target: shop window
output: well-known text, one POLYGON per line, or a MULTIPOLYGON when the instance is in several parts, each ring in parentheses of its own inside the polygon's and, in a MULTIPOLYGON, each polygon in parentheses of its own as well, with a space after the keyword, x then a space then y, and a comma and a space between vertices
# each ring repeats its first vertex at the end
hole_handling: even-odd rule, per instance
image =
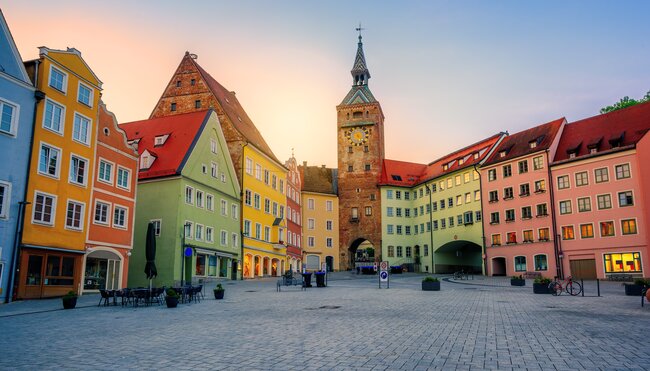
POLYGON ((75 259, 71 257, 67 257, 58 255, 48 255, 47 260, 46 270, 44 284, 50 286, 72 286, 74 283, 74 271, 75 259))
POLYGON ((202 254, 198 254, 196 255, 195 274, 197 276, 205 276, 206 255, 202 254))
POLYGON ((612 273, 627 272, 631 273, 638 272, 642 272, 641 260, 639 252, 632 252, 628 253, 612 253, 604 255, 605 265, 605 273, 612 273))
POLYGON ((217 272, 217 257, 215 256, 209 256, 208 273, 209 276, 216 276, 217 272))

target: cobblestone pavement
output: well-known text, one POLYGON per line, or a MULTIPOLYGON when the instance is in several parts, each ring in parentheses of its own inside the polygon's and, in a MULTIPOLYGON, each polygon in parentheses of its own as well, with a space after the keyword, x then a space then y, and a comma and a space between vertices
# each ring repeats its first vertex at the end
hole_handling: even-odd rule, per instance
POLYGON ((97 307, 98 296, 84 296, 76 310, 57 310, 61 300, 10 303, 0 306, 0 369, 182 369, 293 370, 384 370, 388 369, 497 370, 605 370, 650 370, 650 306, 641 308, 639 298, 624 296, 620 284, 602 283, 602 297, 582 297, 533 295, 530 280, 525 288, 505 286, 506 279, 481 278, 461 283, 443 281, 441 292, 424 292, 420 290, 421 275, 391 275, 391 288, 378 290, 376 278, 338 273, 333 275, 327 288, 311 288, 305 292, 296 287, 277 293, 274 279, 227 282, 225 300, 217 301, 207 296, 201 303, 180 305, 175 310, 162 306, 131 308, 97 307))

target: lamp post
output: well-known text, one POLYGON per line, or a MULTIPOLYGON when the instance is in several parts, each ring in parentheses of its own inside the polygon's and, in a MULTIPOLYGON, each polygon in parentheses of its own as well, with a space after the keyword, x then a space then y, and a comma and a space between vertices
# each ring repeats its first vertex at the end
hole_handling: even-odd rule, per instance
POLYGON ((430 238, 431 253, 432 269, 433 274, 437 273, 436 272, 435 265, 434 253, 435 254, 433 243, 433 232, 432 205, 432 191, 428 184, 425 184, 425 186, 429 195, 429 204, 427 208, 428 210, 430 222, 429 226, 430 238))
POLYGON ((188 222, 186 222, 183 226, 183 236, 181 252, 181 287, 185 286, 184 285, 184 272, 185 260, 186 236, 188 232, 188 231, 192 224, 188 222))

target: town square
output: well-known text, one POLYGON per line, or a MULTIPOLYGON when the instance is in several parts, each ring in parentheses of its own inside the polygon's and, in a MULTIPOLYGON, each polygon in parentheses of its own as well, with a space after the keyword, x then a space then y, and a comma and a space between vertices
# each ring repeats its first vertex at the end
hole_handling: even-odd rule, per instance
POLYGON ((624 8, 615 3, 432 1, 188 1, 90 3, 77 0, 42 2, 33 0, 0 4, 0 155, 0 270, 0 369, 114 369, 377 370, 392 369, 417 370, 633 370, 650 369, 650 233, 650 75, 647 43, 649 3, 637 1, 624 8))

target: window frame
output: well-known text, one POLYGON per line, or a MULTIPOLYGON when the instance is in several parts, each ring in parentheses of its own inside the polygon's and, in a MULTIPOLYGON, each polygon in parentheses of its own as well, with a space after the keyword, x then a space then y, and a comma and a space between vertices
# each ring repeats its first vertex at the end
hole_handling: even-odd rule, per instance
POLYGON ((88 182, 89 160, 81 156, 71 152, 70 157, 70 162, 68 174, 68 183, 79 186, 86 187, 88 182), (84 167, 84 171, 83 178, 81 183, 76 181, 76 178, 78 178, 78 174, 74 174, 75 176, 75 180, 72 179, 72 172, 74 168, 73 164, 74 158, 80 162, 84 162, 85 163, 84 167))
POLYGON ((12 114, 10 118, 9 127, 8 131, 2 129, 0 120, 0 133, 3 134, 15 137, 17 134, 19 120, 20 114, 20 105, 7 99, 3 97, 0 97, 0 115, 3 115, 4 106, 12 107, 12 114))
MULTIPOLYGON (((73 141, 90 147, 92 139, 93 127, 93 120, 89 117, 82 114, 76 111, 75 110, 73 117, 72 139, 73 141), (86 120, 87 122, 86 132, 86 136, 85 141, 80 139, 81 138, 76 138, 75 130, 77 126, 77 121, 78 117, 80 123, 86 120)), ((81 133, 81 129, 80 127, 79 133, 81 133)))
POLYGON ((113 215, 112 212, 112 203, 105 200, 99 199, 95 199, 93 207, 93 214, 92 221, 93 219, 93 224, 110 227, 112 220, 113 215), (106 221, 97 220, 97 210, 98 204, 106 205, 106 221))
MULTIPOLYGON (((37 170, 38 174, 51 178, 56 179, 60 179, 61 163, 63 155, 63 152, 61 148, 50 144, 46 142, 41 141, 39 144, 38 159, 38 166, 37 170), (50 148, 50 154, 52 149, 58 152, 57 159, 55 167, 55 174, 51 174, 47 171, 45 172, 41 171, 41 154, 43 147, 50 148)), ((48 164, 51 157, 48 154, 48 164)), ((49 170, 49 164, 45 166, 49 170)))
MULTIPOLYGON (((41 125, 44 129, 62 136, 65 134, 65 124, 66 110, 66 106, 46 96, 43 112, 43 116, 41 125), (46 125, 46 121, 48 117, 47 112, 47 108, 48 104, 61 108, 61 112, 59 126, 60 124, 60 131, 46 125)), ((52 124, 54 117, 54 110, 52 110, 52 116, 50 121, 52 124)))
POLYGON ((100 182, 111 185, 112 187, 114 184, 114 176, 113 172, 115 168, 115 163, 111 161, 106 160, 105 158, 99 157, 99 160, 97 166, 97 180, 100 182), (108 164, 111 167, 109 173, 109 180, 103 179, 101 177, 101 167, 102 163, 108 164))
POLYGON ((52 63, 50 63, 48 78, 48 87, 50 87, 56 91, 64 95, 67 95, 68 73, 64 72, 63 69, 57 67, 52 63), (52 85, 52 78, 54 71, 61 74, 62 76, 61 88, 52 85))
POLYGON ((77 98, 77 102, 78 102, 90 108, 93 108, 94 98, 94 89, 80 80, 78 82, 77 98), (88 99, 88 103, 84 102, 80 99, 82 88, 87 89, 89 92, 88 99))
POLYGON ((128 229, 129 217, 129 208, 126 206, 118 204, 113 204, 113 206, 111 222, 112 227, 118 229, 124 229, 124 230, 128 229), (115 219, 116 213, 118 209, 124 212, 124 220, 122 225, 118 224, 115 223, 115 219))
MULTIPOLYGON (((75 231, 83 231, 84 227, 85 215, 85 211, 86 203, 76 200, 72 199, 68 199, 66 205, 66 212, 64 226, 65 229, 75 231), (71 204, 76 206, 80 206, 81 210, 79 214, 79 227, 75 227, 74 225, 68 225, 68 216, 69 208, 71 204)), ((74 218, 73 221, 74 224, 74 218)))

